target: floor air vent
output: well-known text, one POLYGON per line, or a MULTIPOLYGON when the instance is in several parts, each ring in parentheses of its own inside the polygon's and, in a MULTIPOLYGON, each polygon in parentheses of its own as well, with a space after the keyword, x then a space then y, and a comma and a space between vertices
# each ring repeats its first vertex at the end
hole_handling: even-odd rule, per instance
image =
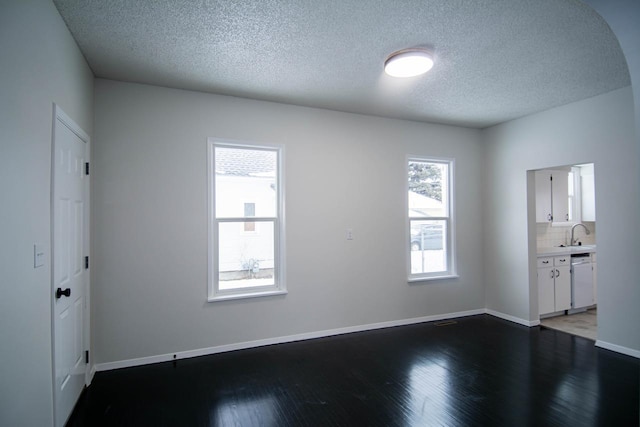
POLYGON ((457 321, 453 320, 447 320, 445 321, 437 322, 436 321, 435 326, 447 326, 457 324, 457 321))

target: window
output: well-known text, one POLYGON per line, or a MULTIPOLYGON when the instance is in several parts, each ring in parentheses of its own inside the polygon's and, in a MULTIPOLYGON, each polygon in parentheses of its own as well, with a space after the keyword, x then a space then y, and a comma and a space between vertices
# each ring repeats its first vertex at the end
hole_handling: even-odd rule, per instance
POLYGON ((575 182, 576 176, 579 176, 579 172, 577 175, 574 172, 573 168, 568 174, 568 192, 567 190, 568 196, 568 212, 567 221, 576 221, 577 216, 576 215, 577 211, 576 210, 577 205, 576 203, 575 186, 576 188, 575 182))
POLYGON ((408 257, 409 281, 415 281, 455 276, 455 267, 453 245, 453 238, 454 232, 452 219, 453 169, 453 160, 410 158, 408 162, 408 219, 409 241, 407 246, 409 255, 408 257))
POLYGON ((282 274, 283 268, 282 181, 282 149, 278 147, 235 143, 210 138, 208 143, 209 209, 209 301, 279 294, 286 293, 282 274))
MULTIPOLYGON (((255 203, 244 203, 244 216, 247 217, 254 217, 255 215, 255 203)), ((254 232, 256 231, 255 226, 255 222, 248 222, 248 221, 244 223, 244 231, 247 232, 254 232)))

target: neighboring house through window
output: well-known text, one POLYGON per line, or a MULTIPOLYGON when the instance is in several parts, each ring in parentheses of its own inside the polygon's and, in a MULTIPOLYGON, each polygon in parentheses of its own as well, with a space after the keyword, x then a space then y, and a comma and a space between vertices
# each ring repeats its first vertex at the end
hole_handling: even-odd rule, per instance
POLYGON ((453 160, 439 159, 417 158, 408 158, 408 219, 409 241, 407 247, 408 255, 409 281, 415 281, 455 276, 455 263, 453 245, 454 228, 452 219, 453 181, 453 160))
POLYGON ((282 184, 282 151, 280 147, 232 142, 210 138, 208 142, 209 210, 209 301, 278 294, 286 292, 282 274, 283 268, 282 184))
MULTIPOLYGON (((255 216, 255 203, 244 203, 244 216, 249 218, 255 216)), ((248 222, 244 222, 244 231, 247 232, 254 232, 256 231, 255 222, 251 222, 247 221, 248 222)))

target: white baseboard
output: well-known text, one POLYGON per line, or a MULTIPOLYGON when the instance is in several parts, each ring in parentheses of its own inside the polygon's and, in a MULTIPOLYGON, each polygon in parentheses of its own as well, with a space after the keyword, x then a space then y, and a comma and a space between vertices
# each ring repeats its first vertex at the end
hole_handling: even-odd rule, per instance
MULTIPOLYGON (((183 359, 226 352, 305 340, 393 327, 457 318, 481 314, 486 314, 525 326, 532 327, 540 324, 539 320, 530 321, 489 309, 477 309, 467 311, 428 316, 340 328, 258 340, 178 352, 97 364, 93 365, 90 372, 89 383, 96 372, 139 366, 156 363, 183 359)), ((640 358, 640 351, 601 341, 596 341, 596 346, 634 357, 640 358)))
POLYGON ((226 352, 264 346, 332 336, 350 333, 429 322, 487 313, 486 309, 476 309, 467 311, 428 316, 369 324, 299 334, 231 344, 166 354, 97 364, 93 366, 93 371, 104 371, 183 359, 226 352))
POLYGON ((95 364, 93 365, 91 365, 85 375, 85 385, 86 387, 90 386, 96 372, 96 368, 95 364))
POLYGON ((597 340, 594 346, 620 353, 640 359, 640 350, 637 350, 622 346, 614 344, 599 340, 597 340))
POLYGON ((496 317, 526 326, 531 327, 539 325, 541 321, 537 320, 530 321, 523 319, 510 315, 493 310, 489 309, 485 309, 485 313, 496 317))

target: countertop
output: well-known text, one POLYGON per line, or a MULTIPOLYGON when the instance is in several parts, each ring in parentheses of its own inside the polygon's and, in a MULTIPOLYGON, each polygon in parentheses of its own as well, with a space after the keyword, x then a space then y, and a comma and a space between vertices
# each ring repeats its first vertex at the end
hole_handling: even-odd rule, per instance
POLYGON ((583 245, 581 246, 555 247, 543 248, 538 248, 537 253, 537 257, 550 256, 558 256, 575 254, 580 253, 596 253, 596 245, 583 245))

